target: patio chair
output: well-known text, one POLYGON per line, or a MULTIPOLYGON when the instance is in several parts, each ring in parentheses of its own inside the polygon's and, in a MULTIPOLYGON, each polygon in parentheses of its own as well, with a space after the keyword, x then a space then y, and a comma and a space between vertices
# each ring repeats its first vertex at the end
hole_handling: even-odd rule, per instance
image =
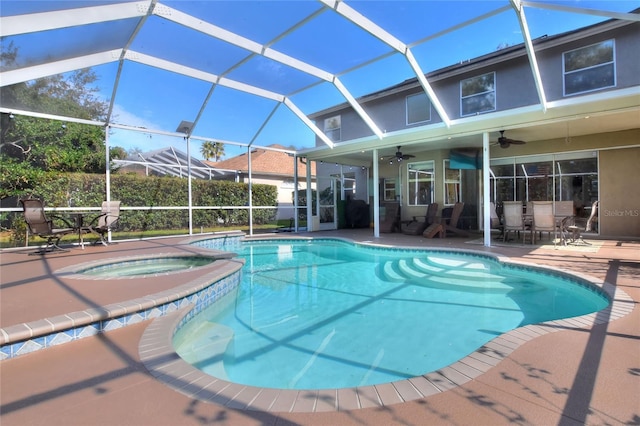
POLYGON ((501 236, 504 232, 503 225, 497 213, 496 207, 495 203, 491 202, 490 203, 490 229, 495 229, 500 231, 501 236))
POLYGON ((509 233, 513 231, 517 233, 518 239, 522 234, 522 242, 524 243, 527 231, 529 229, 525 222, 523 215, 523 204, 519 201, 503 201, 503 216, 504 220, 503 229, 503 243, 507 240, 509 233))
POLYGON ((400 220, 401 216, 400 204, 397 202, 388 202, 384 204, 385 208, 385 215, 384 220, 380 222, 380 232, 387 233, 391 233, 401 229, 401 224, 400 220))
POLYGON ((574 242, 579 234, 579 230, 575 223, 574 205, 574 201, 555 201, 554 213, 556 222, 557 230, 559 232, 560 242, 566 246, 569 239, 569 235, 571 235, 571 241, 574 242))
POLYGON ((588 219, 585 227, 585 231, 596 231, 596 225, 598 221, 598 214, 599 200, 598 202, 597 200, 593 202, 590 215, 588 219))
POLYGON ((18 200, 23 209, 24 217, 30 234, 35 235, 47 240, 47 244, 43 249, 31 254, 42 254, 56 250, 65 252, 69 250, 62 249, 59 245, 60 240, 64 235, 69 234, 76 233, 77 229, 66 219, 58 216, 47 217, 44 210, 44 204, 42 200, 34 198, 18 200), (53 222, 53 218, 59 219, 69 226, 60 228, 56 228, 53 222))
POLYGON ((554 215, 553 208, 553 201, 533 201, 532 241, 534 245, 536 241, 536 235, 539 234, 541 240, 543 231, 544 232, 548 233, 550 239, 553 231, 553 241, 555 245, 559 226, 554 215))
POLYGON ((413 220, 405 226, 402 232, 407 235, 421 235, 427 227, 435 222, 438 209, 438 203, 432 203, 428 205, 425 216, 413 216, 413 220), (424 218, 424 220, 418 220, 418 218, 424 218))
POLYGON ((468 236, 468 233, 462 229, 458 227, 459 223, 464 207, 464 203, 460 202, 456 202, 453 207, 451 215, 449 218, 443 218, 442 224, 445 232, 451 232, 461 236, 468 236))
POLYGON ((114 228, 118 221, 120 216, 120 207, 121 201, 111 201, 109 202, 105 201, 102 203, 101 214, 92 220, 90 224, 86 228, 87 231, 97 234, 100 238, 94 242, 94 245, 99 242, 106 246, 109 242, 105 239, 105 235, 114 228))

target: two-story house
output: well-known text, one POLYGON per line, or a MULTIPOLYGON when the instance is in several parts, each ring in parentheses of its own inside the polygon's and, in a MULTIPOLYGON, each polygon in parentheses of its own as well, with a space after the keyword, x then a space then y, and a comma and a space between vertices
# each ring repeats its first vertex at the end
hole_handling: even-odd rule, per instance
POLYGON ((436 201, 442 210, 459 201, 466 203, 463 226, 473 229, 483 228, 483 200, 498 203, 515 200, 525 203, 537 200, 574 201, 575 214, 585 222, 595 201, 599 202, 598 221, 592 230, 604 236, 640 236, 640 171, 640 62, 637 58, 640 44, 640 22, 613 19, 599 24, 562 34, 533 40, 533 58, 524 44, 507 47, 469 61, 429 73, 426 77, 449 122, 444 124, 432 100, 415 78, 358 99, 359 104, 386 134, 378 139, 349 104, 341 104, 309 116, 336 145, 330 149, 318 138, 317 147, 301 153, 317 163, 318 187, 332 185, 349 171, 355 197, 380 205, 389 200, 400 200, 403 219, 424 214, 427 205, 436 201), (489 158, 488 179, 482 174, 484 156, 489 158))

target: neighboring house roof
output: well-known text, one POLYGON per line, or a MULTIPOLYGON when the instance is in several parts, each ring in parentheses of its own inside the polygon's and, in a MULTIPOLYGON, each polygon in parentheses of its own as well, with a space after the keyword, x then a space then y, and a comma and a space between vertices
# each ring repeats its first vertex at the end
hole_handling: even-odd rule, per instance
MULTIPOLYGON (((160 149, 137 154, 126 158, 123 162, 125 168, 129 165, 140 165, 148 167, 157 174, 181 177, 186 177, 188 173, 188 157, 185 153, 172 147, 166 147, 160 149)), ((191 157, 191 175, 196 178, 205 179, 218 178, 230 174, 226 171, 212 169, 209 165, 197 159, 191 157)))
MULTIPOLYGON (((264 149, 251 149, 251 163, 252 173, 265 174, 270 174, 284 176, 293 176, 294 172, 293 160, 293 156, 285 152, 276 151, 264 149)), ((206 164, 215 169, 232 170, 248 173, 248 158, 246 153, 218 162, 205 161, 206 164)), ((298 171, 298 176, 303 179, 306 175, 306 164, 298 161, 297 165, 298 171)), ((267 147, 279 150, 285 150, 286 148, 277 144, 272 144, 267 147)), ((311 174, 315 177, 315 163, 311 163, 311 174)))

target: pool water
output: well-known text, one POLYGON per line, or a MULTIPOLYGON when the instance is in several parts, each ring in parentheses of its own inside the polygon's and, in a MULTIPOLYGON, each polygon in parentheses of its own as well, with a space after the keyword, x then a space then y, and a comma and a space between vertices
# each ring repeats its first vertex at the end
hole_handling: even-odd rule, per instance
POLYGON ((198 314, 174 335, 174 347, 183 358, 203 371, 221 379, 253 386, 288 389, 319 389, 353 387, 383 383, 418 376, 446 366, 464 357, 497 336, 523 325, 587 314, 605 308, 610 301, 596 290, 558 275, 504 265, 489 257, 431 251, 390 250, 366 248, 339 241, 324 240, 311 242, 281 240, 276 242, 246 242, 237 252, 246 259, 242 283, 236 292, 198 314))
POLYGON ((215 259, 210 257, 186 256, 177 256, 173 257, 154 257, 131 260, 124 260, 90 267, 76 272, 81 274, 104 277, 130 277, 160 274, 189 269, 207 265, 213 262, 215 259))

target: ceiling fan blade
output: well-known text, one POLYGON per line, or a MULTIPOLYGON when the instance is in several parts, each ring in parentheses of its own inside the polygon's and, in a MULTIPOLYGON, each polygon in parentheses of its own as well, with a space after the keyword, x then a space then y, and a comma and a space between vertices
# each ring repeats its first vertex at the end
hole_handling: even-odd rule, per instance
POLYGON ((507 148, 511 145, 514 144, 519 145, 526 144, 526 142, 524 141, 512 139, 505 137, 504 136, 504 130, 500 131, 500 136, 498 139, 497 144, 499 144, 501 148, 507 148))

